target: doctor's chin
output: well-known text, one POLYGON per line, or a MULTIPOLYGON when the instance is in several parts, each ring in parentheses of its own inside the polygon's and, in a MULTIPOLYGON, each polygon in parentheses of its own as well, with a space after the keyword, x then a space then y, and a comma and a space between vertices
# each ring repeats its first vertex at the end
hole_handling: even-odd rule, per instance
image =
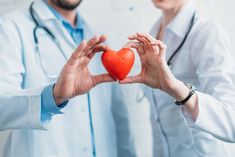
POLYGON ((235 22, 233 17, 235 2, 231 1, 207 0, 202 1, 190 0, 93 0, 0 0, 0 157, 235 157, 235 43, 235 22))

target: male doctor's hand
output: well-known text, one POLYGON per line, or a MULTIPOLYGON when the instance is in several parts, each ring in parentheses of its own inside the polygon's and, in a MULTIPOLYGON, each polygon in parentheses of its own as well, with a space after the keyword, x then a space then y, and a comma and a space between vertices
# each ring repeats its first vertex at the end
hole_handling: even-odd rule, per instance
POLYGON ((107 46, 101 45, 106 39, 106 37, 104 36, 95 36, 87 42, 85 41, 82 42, 75 51, 64 67, 59 77, 59 78, 54 87, 53 93, 55 101, 57 105, 61 104, 66 101, 76 96, 81 95, 87 92, 93 87, 100 83, 106 82, 110 82, 115 81, 109 74, 103 74, 95 76, 94 76, 89 72, 88 65, 91 60, 95 54, 96 53, 101 51, 105 51, 109 49, 107 46))

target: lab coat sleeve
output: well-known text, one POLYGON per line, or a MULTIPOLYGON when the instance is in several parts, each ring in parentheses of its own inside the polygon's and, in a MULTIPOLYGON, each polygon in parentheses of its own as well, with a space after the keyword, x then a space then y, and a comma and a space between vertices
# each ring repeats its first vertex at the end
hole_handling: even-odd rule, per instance
POLYGON ((218 25, 212 22, 207 22, 195 36, 193 41, 191 52, 191 58, 196 70, 196 74, 200 83, 201 88, 197 93, 198 100, 199 114, 195 122, 192 119, 186 111, 184 107, 180 108, 186 121, 189 126, 196 128, 209 133, 221 140, 229 142, 235 142, 235 124, 234 120, 235 116, 235 85, 234 83, 235 79, 234 66, 230 52, 229 47, 230 47, 228 38, 225 31, 218 25))
POLYGON ((41 94, 45 87, 40 87, 36 89, 23 89, 23 86, 25 71, 21 42, 19 33, 17 28, 13 21, 1 19, 0 24, 0 116, 0 130, 19 129, 45 129, 47 125, 43 125, 41 121, 41 106, 42 98, 41 94))
POLYGON ((63 103, 58 106, 56 104, 54 99, 53 92, 54 84, 53 84, 46 86, 43 90, 41 94, 41 122, 43 125, 47 125, 51 120, 53 116, 53 115, 58 114, 62 114, 61 110, 67 105, 68 101, 67 101, 63 103))

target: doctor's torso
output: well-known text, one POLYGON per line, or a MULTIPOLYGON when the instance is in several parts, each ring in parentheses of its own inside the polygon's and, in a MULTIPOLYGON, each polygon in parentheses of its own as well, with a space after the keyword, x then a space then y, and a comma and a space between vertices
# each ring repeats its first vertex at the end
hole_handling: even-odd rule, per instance
MULTIPOLYGON (((67 106, 61 111, 65 114, 54 116, 51 122, 48 130, 37 130, 23 129, 8 131, 4 131, 0 132, 0 157, 68 157, 75 156, 92 157, 92 149, 89 114, 88 109, 88 102, 87 95, 85 94, 70 100, 67 106)), ((11 34, 16 38, 16 42, 20 41, 17 47, 12 47, 9 44, 9 49, 18 49, 21 57, 23 69, 24 69, 21 74, 21 85, 23 89, 42 87, 54 82, 45 75, 42 69, 38 55, 35 49, 33 31, 35 24, 32 19, 27 8, 25 11, 12 13, 3 17, 6 27, 13 31, 18 33, 11 34)), ((111 90, 110 84, 104 84, 98 86, 91 90, 90 95, 91 109, 93 120, 97 157, 103 157, 116 156, 115 135, 114 126, 110 109, 111 105, 111 90)), ((40 54, 46 71, 50 74, 56 75, 58 76, 66 61, 66 60, 58 49, 58 47, 43 29, 38 30, 40 54)), ((69 58, 72 53, 77 46, 69 34, 60 22, 49 18, 42 20, 40 15, 36 15, 41 25, 45 26, 54 34, 67 58, 69 58)), ((97 55, 89 66, 92 74, 104 73, 99 55, 97 55)), ((50 14, 45 4, 41 1, 36 1, 34 8, 46 16, 50 14)), ((84 32, 85 39, 89 38, 93 35, 90 28, 86 25, 84 32)), ((15 68, 13 64, 11 68, 15 68)))
MULTIPOLYGON (((174 99, 167 94, 159 90, 146 88, 144 90, 148 96, 150 101, 152 104, 152 120, 154 139, 154 153, 156 157, 170 156, 173 157, 219 157, 228 156, 223 142, 216 139, 211 135, 190 127, 186 123, 182 115, 180 107, 174 104, 174 99)), ((192 28, 185 42, 182 47, 173 58, 171 62, 172 64, 171 70, 175 77, 180 80, 187 83, 191 83, 196 87, 198 91, 207 93, 208 94, 215 94, 213 87, 209 86, 206 79, 210 77, 210 73, 213 69, 210 67, 210 63, 217 65, 218 59, 221 56, 216 56, 213 51, 209 49, 206 51, 207 47, 200 49, 203 50, 204 56, 200 55, 200 52, 196 52, 196 47, 203 46, 204 43, 209 42, 216 42, 216 39, 207 38, 207 35, 214 32, 210 31, 215 29, 215 24, 199 18, 197 14, 192 28), (195 63, 200 63, 200 67, 195 66, 195 63), (203 35, 200 33, 202 30, 205 34, 203 35), (198 38, 203 40, 195 40, 198 38), (201 71, 204 70, 204 73, 201 71)), ((178 14, 164 31, 163 41, 167 46, 166 58, 167 62, 182 41, 185 36, 191 20, 193 16, 194 8, 190 3, 178 14)), ((157 37, 160 25, 160 19, 153 27, 151 34, 152 36, 157 37)), ((216 81, 220 80, 211 80, 216 81)))

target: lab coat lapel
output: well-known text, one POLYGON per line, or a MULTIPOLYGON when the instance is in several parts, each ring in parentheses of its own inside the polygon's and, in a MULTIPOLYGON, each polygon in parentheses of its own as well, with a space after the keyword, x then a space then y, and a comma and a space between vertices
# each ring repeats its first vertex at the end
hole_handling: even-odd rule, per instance
POLYGON ((68 59, 71 55, 71 54, 77 46, 77 45, 70 35, 64 27, 63 25, 54 15, 49 9, 47 5, 41 0, 42 1, 36 1, 33 7, 35 12, 36 18, 40 24, 41 25, 45 26, 54 34, 66 56, 68 59))

